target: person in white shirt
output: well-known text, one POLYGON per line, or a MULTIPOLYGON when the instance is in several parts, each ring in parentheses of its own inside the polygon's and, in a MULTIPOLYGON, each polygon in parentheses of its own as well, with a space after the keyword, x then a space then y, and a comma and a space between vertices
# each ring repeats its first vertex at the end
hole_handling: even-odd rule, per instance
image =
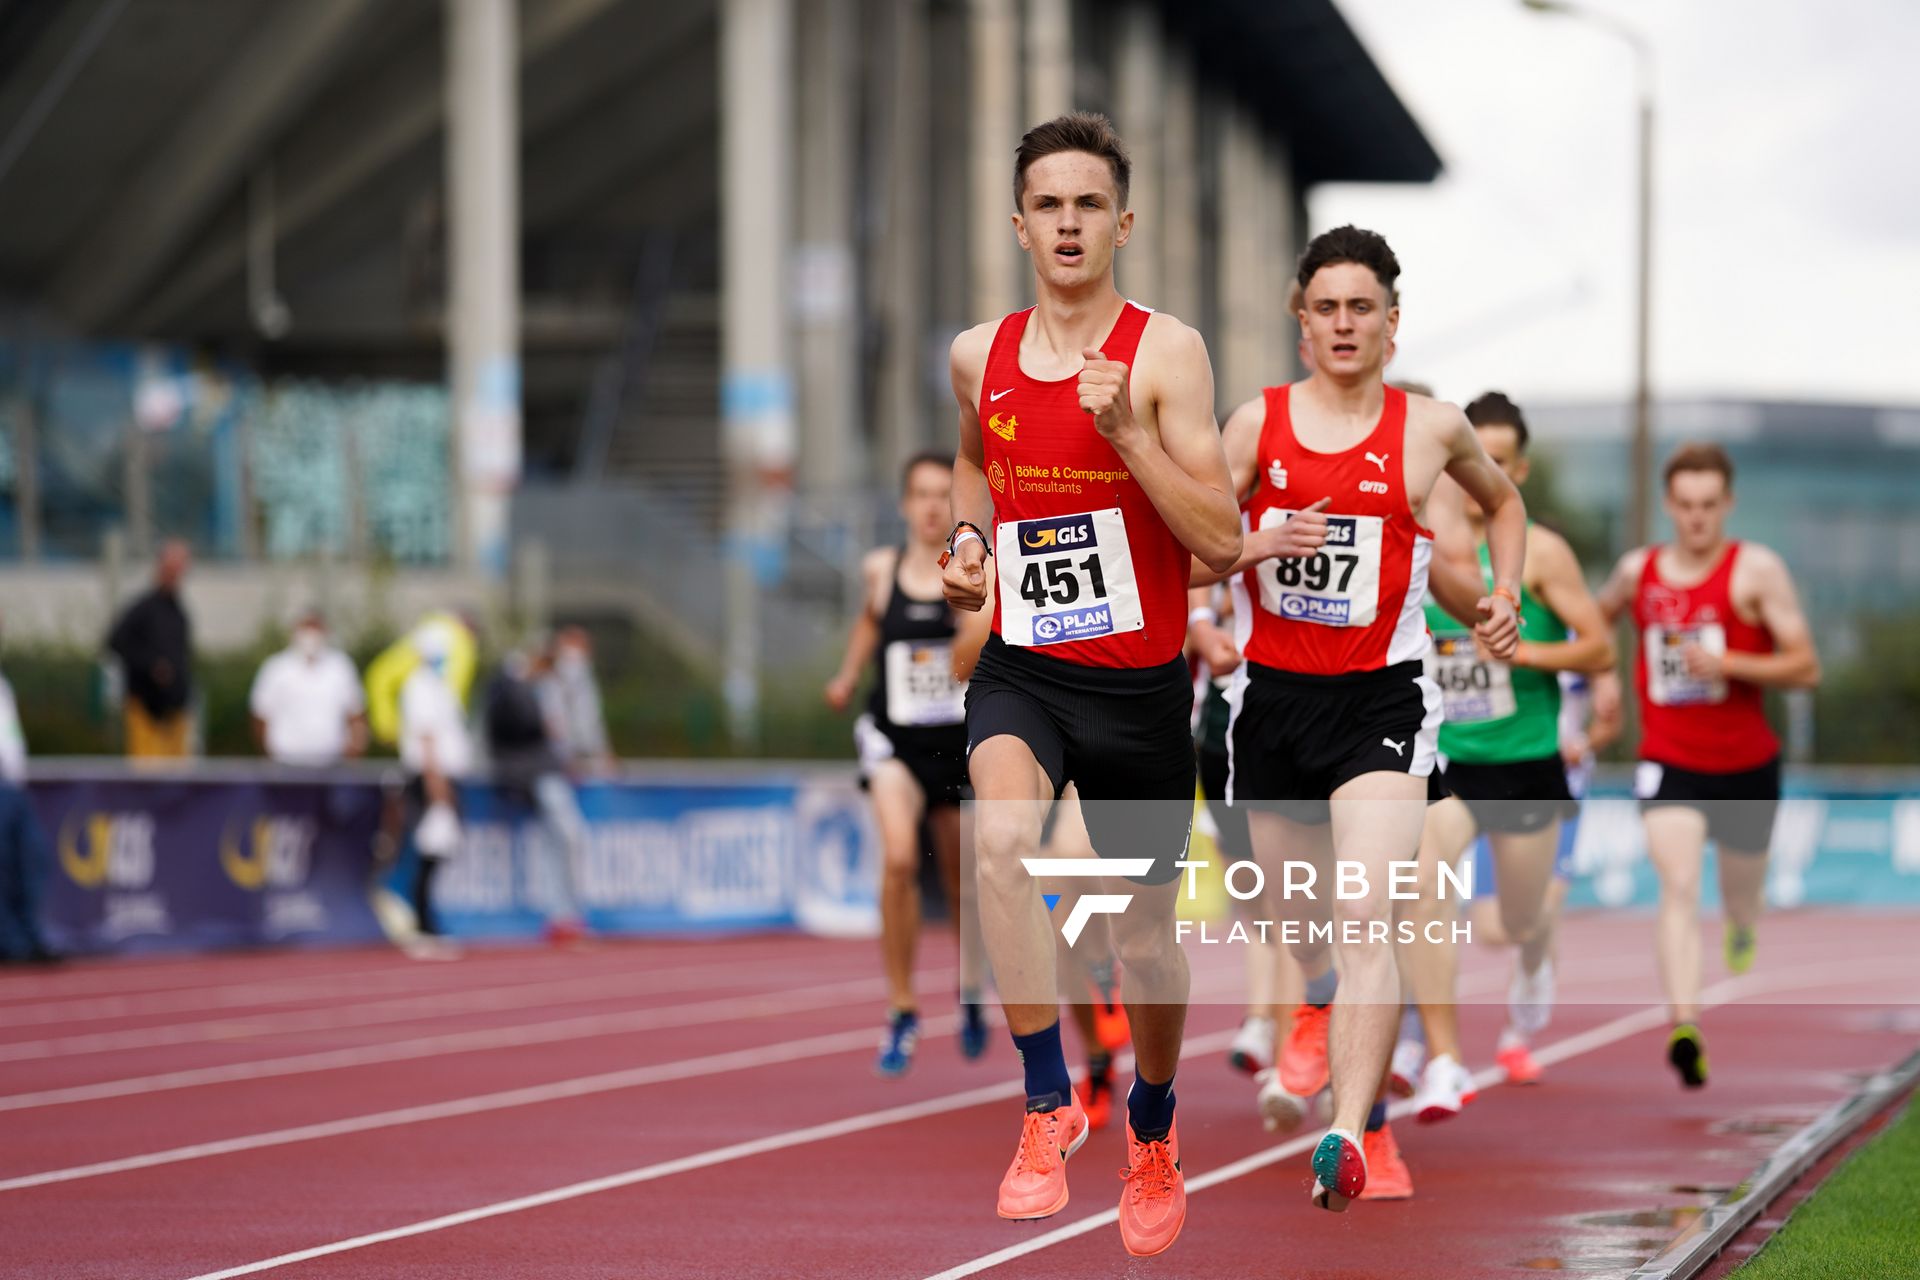
POLYGON ((0 674, 0 963, 48 963, 59 959, 43 938, 40 927, 40 892, 47 864, 46 844, 25 789, 26 748, 11 684, 0 674))
POLYGON ((358 673, 349 657, 330 643, 323 614, 311 609, 297 622, 288 647, 268 658, 254 678, 249 703, 255 741, 274 762, 295 766, 323 767, 363 753, 367 742, 366 701, 358 673))
POLYGON ((431 897, 431 884, 442 860, 456 852, 459 837, 457 781, 473 768, 473 748, 462 703, 445 676, 454 638, 446 626, 431 624, 416 632, 413 640, 421 661, 402 684, 399 700, 400 726, 399 751, 408 778, 405 794, 409 834, 419 852, 412 897, 420 932, 431 937, 440 932, 431 897))

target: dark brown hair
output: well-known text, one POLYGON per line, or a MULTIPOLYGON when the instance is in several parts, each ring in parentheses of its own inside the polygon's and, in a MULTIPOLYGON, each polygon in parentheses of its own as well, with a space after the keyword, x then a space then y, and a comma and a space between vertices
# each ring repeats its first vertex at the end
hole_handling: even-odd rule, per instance
POLYGON ((954 460, 951 453, 934 450, 925 450, 915 454, 906 461, 901 470, 901 488, 903 492, 907 489, 913 471, 923 465, 934 465, 949 473, 952 471, 954 460))
POLYGON ((1084 152, 1105 160, 1109 165, 1117 192, 1120 212, 1127 208, 1130 180, 1131 162, 1111 122, 1104 114, 1079 111, 1063 115, 1032 128, 1023 136, 1017 149, 1013 183, 1016 211, 1022 211, 1026 173, 1032 164, 1044 156, 1066 152, 1084 152))
POLYGON ((1706 471, 1719 473, 1723 478, 1727 492, 1732 492, 1734 476, 1734 464, 1726 451, 1720 444, 1708 442, 1691 442, 1682 445, 1668 458, 1663 470, 1663 486, 1670 489, 1674 476, 1682 472, 1706 471))
POLYGON ((1397 281, 1401 268, 1387 241, 1376 232, 1345 225, 1322 233, 1311 241, 1299 259, 1297 279, 1304 293, 1316 273, 1324 267, 1341 263, 1352 263, 1368 267, 1388 292, 1390 301, 1397 302, 1397 281))
POLYGON ((1466 406, 1465 415, 1474 427, 1491 426, 1508 426, 1515 429, 1519 451, 1524 453, 1529 445, 1530 431, 1519 408, 1504 392, 1488 391, 1466 406))

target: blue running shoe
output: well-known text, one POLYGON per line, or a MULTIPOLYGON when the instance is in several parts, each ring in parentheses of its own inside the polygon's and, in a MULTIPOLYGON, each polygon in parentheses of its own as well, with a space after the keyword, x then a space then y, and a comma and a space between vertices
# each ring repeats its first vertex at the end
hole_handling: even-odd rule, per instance
POLYGON ((958 1038, 960 1050, 966 1060, 980 1059, 988 1047, 988 1031, 983 1006, 975 1001, 961 1004, 962 1020, 958 1038))
POLYGON ((911 1011, 894 1010, 890 1013, 888 1026, 875 1066, 876 1074, 885 1077, 899 1077, 905 1074, 911 1065, 918 1038, 918 1015, 911 1011))

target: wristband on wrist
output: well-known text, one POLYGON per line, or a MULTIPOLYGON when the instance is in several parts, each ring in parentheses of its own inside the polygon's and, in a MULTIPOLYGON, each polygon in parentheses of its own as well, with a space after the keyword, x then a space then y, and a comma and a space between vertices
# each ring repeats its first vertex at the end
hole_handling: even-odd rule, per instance
POLYGON ((1520 608, 1520 603, 1516 594, 1506 586, 1502 585, 1492 588, 1491 596, 1505 598, 1516 611, 1520 608))
POLYGON ((1201 620, 1218 626, 1218 615, 1215 609, 1209 606, 1204 605, 1195 607, 1191 610, 1187 620, 1189 628, 1201 620))
POLYGON ((942 552, 938 562, 941 568, 945 567, 960 544, 969 538, 976 538, 982 542, 986 555, 992 555, 992 547, 978 526, 969 521, 962 520, 956 523, 948 538, 946 550, 942 552))

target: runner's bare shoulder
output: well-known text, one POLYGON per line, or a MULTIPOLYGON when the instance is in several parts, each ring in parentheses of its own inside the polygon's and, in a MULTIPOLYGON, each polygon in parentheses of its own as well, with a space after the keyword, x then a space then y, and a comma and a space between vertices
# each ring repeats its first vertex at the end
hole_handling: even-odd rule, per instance
POLYGON ((954 338, 950 350, 950 374, 956 397, 969 408, 977 408, 981 384, 999 322, 995 320, 983 323, 963 331, 954 338))

